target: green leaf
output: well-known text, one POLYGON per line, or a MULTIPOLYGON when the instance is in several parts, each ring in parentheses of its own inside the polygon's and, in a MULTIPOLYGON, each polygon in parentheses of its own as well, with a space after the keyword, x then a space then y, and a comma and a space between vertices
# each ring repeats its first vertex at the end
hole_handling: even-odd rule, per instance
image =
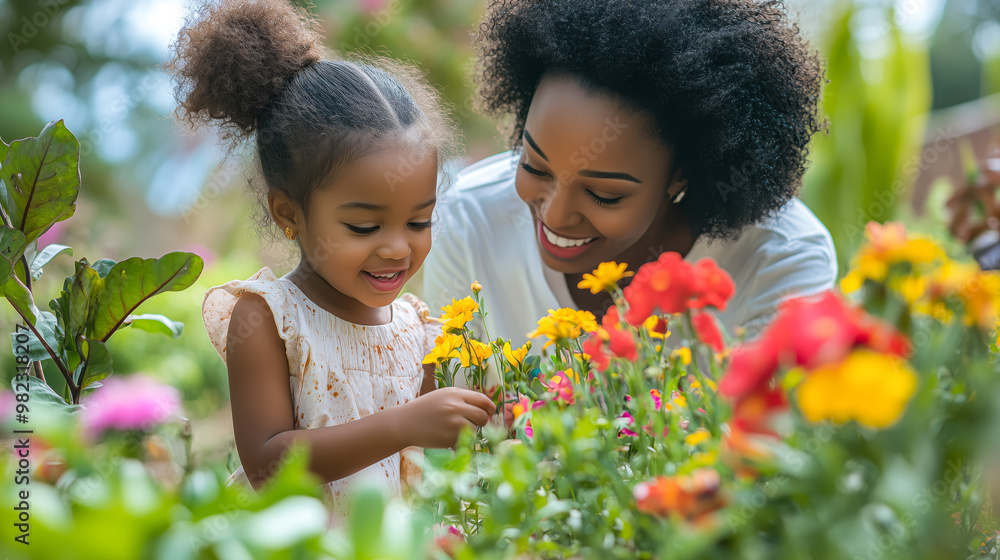
POLYGON ((77 349, 82 361, 75 371, 73 376, 79 386, 83 388, 92 383, 108 377, 113 373, 113 365, 111 356, 105 344, 101 341, 80 336, 77 340, 77 349))
POLYGON ((26 249, 27 242, 23 234, 17 229, 0 225, 0 259, 0 280, 6 280, 14 272, 14 268, 26 249))
POLYGON ((35 324, 38 310, 34 303, 31 292, 20 281, 16 276, 9 276, 6 280, 0 287, 0 291, 8 300, 15 309, 32 324, 35 324))
POLYGON ((14 227, 22 231, 30 244, 54 224, 73 215, 81 181, 79 163, 80 143, 65 126, 62 120, 49 122, 37 137, 15 141, 10 144, 4 157, 0 175, 0 199, 14 227))
POLYGON ((117 262, 111 259, 100 259, 91 265, 98 273, 101 278, 107 277, 107 275, 117 263, 117 262))
POLYGON ((117 263, 102 280, 103 285, 97 294, 93 309, 94 313, 92 327, 88 337, 105 341, 118 329, 140 304, 154 295, 167 291, 180 291, 192 285, 201 273, 204 263, 200 257, 191 253, 175 252, 158 259, 145 259, 134 257, 117 263))
POLYGON ((183 332, 184 324, 181 322, 174 321, 162 315, 156 314, 140 314, 136 315, 132 315, 126 320, 125 324, 130 325, 135 328, 149 332, 160 333, 176 338, 180 337, 183 332))
POLYGON ((382 492, 375 488, 362 486, 356 492, 351 503, 349 523, 349 534, 355 546, 356 558, 376 558, 381 538, 382 528, 382 521, 385 505, 385 500, 382 492))
POLYGON ((86 334, 87 328, 92 312, 93 305, 101 286, 102 281, 97 271, 90 266, 84 258, 75 263, 75 273, 64 281, 63 290, 58 297, 50 301, 49 306, 59 319, 63 330, 63 341, 62 345, 67 367, 72 371, 76 369, 80 362, 76 341, 79 336, 86 334))
MULTIPOLYGON (((56 316, 52 313, 48 312, 40 312, 34 325, 50 348, 59 355, 61 351, 63 339, 62 327, 58 323, 56 316)), ((53 358, 40 342, 32 331, 28 330, 20 333, 11 333, 12 340, 16 341, 16 336, 22 334, 27 334, 29 340, 27 344, 28 350, 27 354, 32 360, 41 361, 53 358)))
POLYGON ((71 405, 44 382, 33 376, 28 376, 29 386, 29 398, 30 402, 38 404, 38 403, 52 405, 57 405, 72 410, 80 407, 77 405, 71 405))
POLYGON ((55 244, 50 244, 41 251, 36 254, 30 265, 32 278, 36 280, 41 276, 43 267, 55 257, 61 254, 65 253, 73 256, 73 250, 70 246, 55 244))

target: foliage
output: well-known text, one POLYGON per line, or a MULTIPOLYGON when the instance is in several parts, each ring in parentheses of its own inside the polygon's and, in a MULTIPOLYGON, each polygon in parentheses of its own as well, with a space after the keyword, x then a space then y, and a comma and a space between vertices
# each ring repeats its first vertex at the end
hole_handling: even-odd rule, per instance
MULTIPOLYGON (((26 325, 11 334, 18 368, 26 371, 33 361, 52 360, 65 382, 63 396, 68 403, 78 404, 84 389, 113 373, 112 360, 106 346, 108 340, 122 325, 178 336, 183 326, 160 315, 133 314, 142 303, 158 293, 183 290, 195 282, 203 267, 203 260, 195 254, 175 252, 158 259, 131 258, 118 262, 102 258, 91 265, 85 258, 76 261, 74 274, 66 278, 61 293, 48 304, 51 311, 40 311, 35 304, 31 288, 45 264, 58 255, 73 252, 70 247, 56 244, 37 249, 37 239, 55 224, 72 216, 80 186, 79 156, 81 145, 61 121, 53 121, 46 126, 38 137, 0 144, 0 217, 4 218, 0 237, 0 290, 26 325)), ((45 381, 40 365, 33 372, 45 381)), ((51 391, 44 383, 31 387, 51 391)))
POLYGON ((828 65, 822 108, 829 122, 829 133, 815 136, 810 146, 812 165, 805 175, 801 197, 831 232, 842 270, 846 269, 847 259, 863 240, 864 224, 871 220, 882 222, 892 218, 916 177, 925 122, 923 115, 930 109, 931 93, 926 44, 904 35, 896 25, 894 8, 886 8, 879 46, 862 45, 862 39, 853 30, 862 14, 854 2, 849 2, 833 21, 823 53, 828 65))

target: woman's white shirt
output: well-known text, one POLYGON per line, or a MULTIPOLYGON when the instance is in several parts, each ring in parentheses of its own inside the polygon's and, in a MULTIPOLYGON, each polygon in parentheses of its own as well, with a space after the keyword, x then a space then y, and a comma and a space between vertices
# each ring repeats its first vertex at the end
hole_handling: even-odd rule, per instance
MULTIPOLYGON (((523 343, 526 334, 536 328, 538 320, 552 309, 575 306, 563 274, 547 267, 541 260, 529 207, 517 196, 514 181, 518 155, 507 151, 475 163, 458 173, 453 187, 439 197, 433 247, 423 265, 423 297, 434 314, 443 305, 470 294, 470 283, 478 280, 484 287, 489 335, 513 340, 515 346, 523 343)), ((698 239, 685 259, 691 262, 710 256, 732 276, 736 290, 726 309, 717 316, 731 335, 737 326, 744 326, 752 338, 770 321, 781 301, 792 295, 811 295, 833 287, 837 274, 837 258, 829 232, 802 202, 793 198, 775 215, 745 230, 735 241, 698 239)), ((651 251, 649 261, 659 256, 651 251)))

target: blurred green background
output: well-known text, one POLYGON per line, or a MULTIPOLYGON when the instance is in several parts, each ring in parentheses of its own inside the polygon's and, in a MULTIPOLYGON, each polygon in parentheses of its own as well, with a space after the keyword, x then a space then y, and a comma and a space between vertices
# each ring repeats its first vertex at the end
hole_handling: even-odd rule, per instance
MULTIPOLYGON (((157 257, 174 249, 197 252, 206 259, 206 271, 194 288, 153 298, 140 312, 162 313, 187 324, 179 341, 131 330, 117 335, 111 344, 117 373, 146 372, 168 381, 184 391, 187 410, 194 418, 228 418, 226 370, 208 341, 200 317, 200 301, 208 286, 249 276, 265 263, 285 270, 292 262, 286 245, 261 241, 247 218, 251 202, 242 193, 246 180, 237 157, 225 162, 211 134, 185 132, 170 118, 174 105, 170 80, 161 70, 168 48, 192 3, 186 0, 0 0, 0 136, 6 141, 34 135, 51 119, 63 118, 82 143, 83 183, 76 215, 48 233, 41 243, 61 242, 75 247, 75 258, 157 257)), ((866 221, 900 218, 940 234, 940 198, 932 187, 937 176, 955 174, 957 146, 963 137, 977 138, 973 148, 982 155, 989 145, 982 132, 1000 121, 1000 1, 970 0, 797 0, 786 3, 828 65, 824 108, 829 120, 829 134, 817 136, 811 148, 812 163, 801 196, 832 231, 842 260, 856 248, 866 221)), ((473 111, 472 56, 468 38, 485 11, 486 0, 363 0, 352 2, 318 0, 309 7, 320 18, 329 46, 345 51, 368 50, 415 62, 451 103, 466 140, 466 160, 470 162, 504 149, 494 124, 473 111)), ((58 257, 35 287, 36 300, 44 308, 70 270, 71 258, 58 257)), ((3 336, 0 349, 5 377, 13 375, 9 338, 3 336)), ((13 331, 14 314, 0 305, 0 331, 13 331)))

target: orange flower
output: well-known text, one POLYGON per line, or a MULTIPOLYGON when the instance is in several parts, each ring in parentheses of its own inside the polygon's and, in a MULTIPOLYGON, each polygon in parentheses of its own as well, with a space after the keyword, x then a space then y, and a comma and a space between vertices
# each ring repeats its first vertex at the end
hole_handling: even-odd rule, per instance
POLYGON ((720 478, 716 470, 703 468, 694 471, 688 476, 661 476, 649 481, 637 484, 633 492, 638 510, 643 512, 662 517, 671 516, 678 516, 689 521, 701 521, 708 514, 722 507, 724 503, 719 493, 720 487, 720 478))

